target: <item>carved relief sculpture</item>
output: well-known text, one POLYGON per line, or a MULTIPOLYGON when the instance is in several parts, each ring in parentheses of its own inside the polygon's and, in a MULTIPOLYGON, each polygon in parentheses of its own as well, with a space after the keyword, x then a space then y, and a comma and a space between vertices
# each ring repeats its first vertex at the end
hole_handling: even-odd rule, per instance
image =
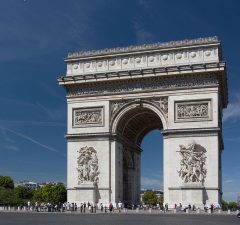
POLYGON ((86 147, 82 147, 78 152, 79 152, 79 156, 77 159, 77 163, 78 167, 76 168, 78 172, 78 184, 87 183, 94 183, 94 184, 98 183, 98 178, 99 180, 98 174, 99 176, 98 163, 97 153, 96 151, 93 147, 89 147, 85 146, 86 147))
POLYGON ((179 175, 182 179, 184 183, 203 183, 207 172, 205 164, 206 162, 206 154, 205 156, 206 151, 204 148, 197 144, 193 142, 185 146, 184 145, 180 145, 180 151, 177 151, 180 153, 182 160, 181 158, 180 165, 180 171, 178 171, 179 175))
POLYGON ((209 109, 210 111, 209 106, 210 102, 208 101, 204 101, 206 102, 200 102, 180 103, 176 103, 176 119, 179 120, 198 119, 208 119, 210 118, 209 109))
MULTIPOLYGON (((144 100, 152 102, 156 104, 161 110, 164 114, 164 115, 167 119, 168 111, 168 97, 163 97, 159 98, 155 98, 145 99, 144 100)), ((115 101, 111 102, 111 116, 113 117, 119 110, 121 108, 130 102, 131 102, 131 100, 118 100, 120 101, 115 101)), ((133 103, 135 101, 133 100, 132 100, 133 103)))
POLYGON ((103 121, 102 112, 102 108, 95 108, 91 109, 74 109, 73 112, 73 126, 77 126, 94 125, 102 125, 103 121))

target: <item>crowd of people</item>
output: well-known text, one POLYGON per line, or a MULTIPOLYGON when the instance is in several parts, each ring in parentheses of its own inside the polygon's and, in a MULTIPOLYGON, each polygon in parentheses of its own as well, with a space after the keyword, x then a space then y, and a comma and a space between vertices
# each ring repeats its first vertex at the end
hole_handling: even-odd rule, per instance
MULTIPOLYGON (((29 201, 26 206, 17 207, 21 210, 27 210, 39 212, 70 212, 89 213, 93 213, 100 212, 104 213, 113 212, 113 211, 127 213, 129 209, 130 210, 159 210, 165 212, 169 211, 169 207, 167 203, 165 204, 160 203, 154 206, 145 204, 133 205, 135 204, 130 204, 126 202, 119 202, 115 205, 114 206, 111 202, 107 204, 105 203, 96 203, 84 202, 79 204, 75 203, 66 202, 62 204, 41 203, 37 202, 33 204, 29 201)), ((200 208, 198 208, 193 204, 194 205, 188 204, 190 205, 183 205, 181 203, 177 204, 174 204, 173 208, 177 211, 185 211, 183 212, 191 211, 195 211, 200 208)), ((205 212, 209 212, 213 213, 215 209, 220 209, 220 205, 216 205, 210 204, 212 205, 204 205, 204 208, 205 212)))

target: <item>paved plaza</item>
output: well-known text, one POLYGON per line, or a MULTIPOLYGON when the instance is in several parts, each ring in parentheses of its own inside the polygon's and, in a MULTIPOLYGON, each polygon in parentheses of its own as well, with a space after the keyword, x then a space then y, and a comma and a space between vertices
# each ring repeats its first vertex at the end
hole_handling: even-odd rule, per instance
POLYGON ((87 225, 101 225, 123 225, 121 224, 133 225, 137 224, 138 225, 159 225, 157 224, 165 225, 169 225, 173 224, 180 225, 184 224, 185 225, 212 225, 216 224, 221 225, 229 225, 240 224, 240 220, 234 215, 212 215, 206 214, 202 215, 192 214, 154 214, 150 215, 142 214, 83 214, 57 213, 24 213, 0 212, 0 225, 87 225))

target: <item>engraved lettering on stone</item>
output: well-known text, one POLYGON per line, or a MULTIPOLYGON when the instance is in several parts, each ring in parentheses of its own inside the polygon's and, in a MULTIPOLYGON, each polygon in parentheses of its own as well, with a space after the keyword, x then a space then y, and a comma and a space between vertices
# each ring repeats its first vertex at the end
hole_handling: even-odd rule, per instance
POLYGON ((77 126, 78 126, 90 124, 102 124, 102 111, 101 109, 97 109, 93 110, 94 109, 89 110, 83 109, 75 109, 74 112, 74 118, 73 120, 74 124, 72 125, 77 126))
POLYGON ((89 147, 85 146, 86 147, 82 147, 78 152, 79 152, 79 155, 77 159, 77 168, 76 168, 78 172, 78 184, 85 183, 98 183, 99 178, 98 175, 99 175, 98 164, 97 152, 96 151, 93 147, 89 147))
POLYGON ((177 104, 177 119, 183 119, 200 118, 208 118, 209 116, 209 110, 208 105, 209 105, 206 101, 205 103, 201 103, 183 104, 177 104))
POLYGON ((185 146, 186 145, 180 145, 180 151, 176 151, 179 152, 181 157, 180 166, 180 170, 178 171, 179 175, 185 184, 186 183, 203 183, 207 172, 205 164, 206 164, 206 149, 199 145, 194 142, 193 142, 189 144, 185 146))

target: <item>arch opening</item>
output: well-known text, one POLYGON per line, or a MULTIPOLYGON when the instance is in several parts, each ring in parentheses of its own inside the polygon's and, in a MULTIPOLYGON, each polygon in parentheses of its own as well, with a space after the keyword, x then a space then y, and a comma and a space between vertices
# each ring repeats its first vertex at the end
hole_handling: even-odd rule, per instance
POLYGON ((140 106, 132 109, 126 112, 125 113, 118 122, 116 132, 119 138, 118 141, 121 146, 122 150, 122 168, 120 168, 122 176, 119 177, 121 186, 120 190, 121 194, 120 201, 128 202, 130 204, 137 204, 140 202, 141 186, 141 154, 142 150, 141 148, 141 144, 145 136, 150 132, 156 130, 160 131, 163 130, 163 124, 158 114, 151 109, 144 107, 140 106))
POLYGON ((118 124, 117 129, 117 133, 132 143, 137 145, 140 146, 143 139, 147 133, 148 133, 154 130, 160 130, 160 132, 163 128, 163 125, 161 120, 157 114, 153 111, 150 109, 142 107, 137 107, 133 109, 132 109, 125 113, 125 114, 121 119, 118 124))

